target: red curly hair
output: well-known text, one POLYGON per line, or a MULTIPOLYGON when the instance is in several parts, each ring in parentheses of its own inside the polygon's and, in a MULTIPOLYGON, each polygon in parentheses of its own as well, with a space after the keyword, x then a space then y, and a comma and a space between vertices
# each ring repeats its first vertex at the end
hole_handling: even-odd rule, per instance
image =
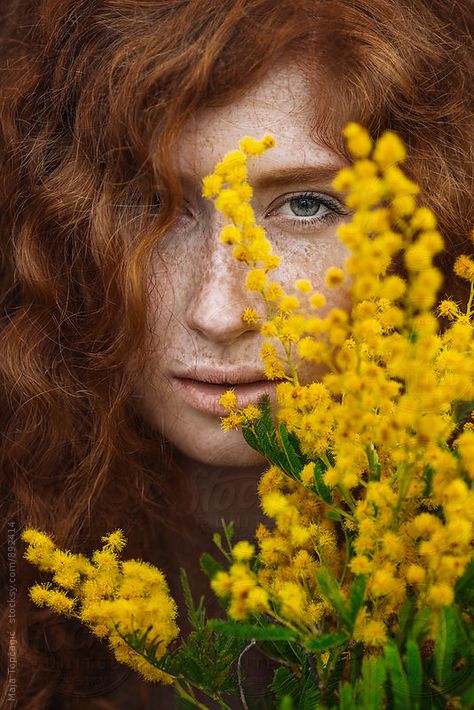
MULTIPOLYGON (((3 0, 0 12, 0 169, 1 319, 0 342, 2 541, 17 539, 26 525, 52 532, 60 546, 87 553, 99 546, 100 535, 121 526, 129 540, 126 555, 160 560, 149 530, 174 525, 182 536, 186 527, 178 518, 180 491, 174 482, 172 449, 134 411, 131 394, 149 354, 146 347, 147 271, 156 241, 172 222, 179 207, 181 187, 169 164, 182 125, 195 110, 230 103, 281 62, 295 61, 307 72, 317 96, 315 122, 318 138, 344 155, 341 130, 348 119, 364 123, 375 137, 390 127, 409 145, 408 171, 421 185, 425 201, 435 211, 448 247, 440 263, 449 278, 454 257, 467 249, 473 217, 469 154, 472 134, 472 45, 470 0, 154 0, 3 0), (154 212, 156 184, 164 186, 158 220, 154 212)), ((112 659, 102 645, 75 624, 33 607, 26 592, 38 572, 22 559, 18 543, 15 557, 17 704, 24 709, 146 707, 149 688, 112 659)), ((2 666, 6 667, 10 621, 7 608, 1 619, 2 666)), ((6 551, 1 560, 2 588, 9 589, 12 566, 6 551)))

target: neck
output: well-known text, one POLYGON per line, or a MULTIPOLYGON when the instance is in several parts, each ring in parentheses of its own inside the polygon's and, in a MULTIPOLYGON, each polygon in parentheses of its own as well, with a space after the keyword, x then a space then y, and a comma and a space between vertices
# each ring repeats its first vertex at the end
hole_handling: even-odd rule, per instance
POLYGON ((259 507, 257 487, 261 474, 267 466, 228 467, 203 464, 174 451, 173 459, 175 464, 172 474, 175 478, 176 510, 174 530, 165 528, 160 531, 160 547, 161 551, 160 568, 165 572, 172 594, 177 601, 180 610, 179 625, 185 635, 190 629, 185 612, 185 604, 179 577, 179 568, 183 567, 186 571, 193 595, 197 601, 202 594, 206 597, 206 607, 210 616, 222 614, 217 598, 209 588, 208 577, 201 571, 199 563, 202 553, 209 552, 222 563, 223 559, 212 539, 215 532, 220 533, 224 549, 227 549, 221 519, 227 523, 234 522, 233 544, 242 539, 252 542, 259 522, 264 522, 265 518, 259 507))
POLYGON ((251 466, 223 466, 201 463, 189 458, 183 454, 176 453, 176 462, 179 468, 180 484, 186 504, 185 514, 189 521, 194 523, 211 539, 214 532, 222 532, 222 518, 227 523, 234 522, 235 530, 234 541, 253 538, 258 524, 263 521, 263 514, 260 509, 257 488, 260 477, 266 467, 264 463, 251 466))

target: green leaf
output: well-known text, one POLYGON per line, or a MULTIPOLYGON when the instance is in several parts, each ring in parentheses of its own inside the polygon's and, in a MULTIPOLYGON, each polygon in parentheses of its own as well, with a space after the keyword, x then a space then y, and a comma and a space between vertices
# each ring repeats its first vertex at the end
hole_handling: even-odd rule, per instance
POLYGON ((339 652, 337 648, 329 652, 331 655, 328 664, 333 669, 327 681, 326 701, 330 707, 334 700, 334 694, 347 670, 347 666, 348 664, 347 659, 344 654, 339 652), (334 664, 334 656, 336 660, 334 664))
POLYGON ((329 601, 340 616, 344 624, 351 633, 353 626, 352 611, 346 605, 344 600, 341 595, 337 581, 332 577, 327 569, 324 568, 319 571, 316 574, 317 581, 322 595, 329 601))
POLYGON ((297 706, 297 710, 314 710, 318 707, 319 692, 316 686, 314 677, 308 671, 308 673, 299 697, 297 706))
POLYGON ((270 688, 275 694, 277 701, 282 701, 284 697, 289 697, 294 700, 298 698, 298 683, 294 674, 290 669, 283 667, 278 667, 274 673, 270 688))
POLYGON ((238 686, 238 681, 235 671, 235 663, 246 642, 233 638, 226 638, 212 631, 207 623, 204 629, 190 632, 186 641, 182 641, 179 647, 170 654, 166 654, 153 665, 181 678, 187 683, 199 687, 211 696, 215 696, 220 693, 236 693, 238 686))
POLYGON ((424 489, 423 487, 422 497, 431 497, 432 491, 432 482, 435 471, 433 467, 429 465, 426 465, 424 471, 422 479, 424 483, 424 489))
POLYGON ((324 463, 320 458, 315 462, 314 469, 315 485, 316 491, 320 498, 325 502, 331 505, 333 504, 331 490, 324 482, 323 479, 323 473, 328 469, 324 463))
POLYGON ((384 659, 380 657, 364 657, 362 665, 362 672, 361 687, 362 691, 361 696, 362 707, 366 710, 380 710, 385 696, 384 686, 386 678, 386 671, 384 659))
POLYGON ((397 646, 393 640, 389 639, 384 647, 385 665, 390 677, 393 702, 393 710, 409 710, 410 706, 410 692, 407 678, 403 666, 397 646))
POLYGON ((270 463, 278 466, 292 479, 299 480, 299 473, 307 461, 301 453, 297 437, 286 429, 284 424, 280 423, 277 430, 274 426, 269 396, 263 396, 259 402, 261 414, 260 418, 254 421, 250 427, 243 426, 242 431, 244 438, 250 446, 263 455, 270 463))
POLYGON ((205 620, 204 598, 202 595, 197 606, 195 608, 187 575, 185 569, 181 567, 180 570, 180 579, 183 591, 187 612, 188 619, 194 629, 200 631, 204 628, 205 620))
POLYGON ((200 567, 203 572, 207 575, 210 580, 214 577, 217 572, 223 570, 222 566, 218 563, 212 555, 206 552, 201 555, 200 560, 200 567))
POLYGON ((408 682, 410 690, 410 694, 413 704, 416 708, 419 703, 422 687, 423 675, 423 671, 420 651, 417 642, 412 639, 408 639, 406 646, 406 665, 408 682))
POLYGON ((471 559, 467 566, 463 576, 458 581, 455 588, 455 599, 465 606, 474 606, 474 559, 471 559))
POLYGON ((253 431, 250 427, 242 425, 242 433, 245 440, 249 446, 260 453, 263 453, 262 448, 258 440, 253 431))
POLYGON ((474 680, 467 690, 462 693, 461 700, 462 704, 461 707, 463 708, 472 710, 474 707, 474 680))
POLYGON ((456 646, 463 654, 469 654, 473 652, 474 636, 474 629, 470 620, 472 617, 472 608, 466 615, 466 619, 456 606, 452 606, 457 624, 457 641, 456 646), (467 620, 469 617, 469 623, 467 620))
POLYGON ((298 639, 293 631, 284 627, 271 624, 259 627, 244 623, 227 621, 217 619, 213 619, 208 622, 210 628, 223 634, 231 636, 235 638, 252 640, 251 639, 266 641, 264 640, 273 640, 294 641, 298 639))
POLYGON ((442 694, 457 696, 467 691, 474 681, 474 642, 472 636, 472 627, 467 625, 456 606, 453 605, 440 611, 440 615, 437 636, 435 640, 434 661, 434 672, 442 694))
POLYGON ((465 422, 469 417, 471 413, 474 409, 474 401, 463 401, 459 400, 455 402, 454 413, 454 419, 457 426, 465 422))
POLYGON ((235 525, 233 520, 227 524, 223 518, 221 518, 221 522, 226 540, 230 551, 232 547, 232 540, 234 535, 235 525))
POLYGON ((369 465, 369 476, 371 480, 379 481, 381 474, 381 465, 379 462, 377 450, 373 444, 369 444, 366 448, 366 452, 369 465))
POLYGON ((283 696, 278 706, 278 710, 293 710, 294 707, 292 698, 288 695, 284 695, 286 696, 283 696))
POLYGON ((290 698, 292 702, 291 706, 298 710, 313 710, 321 706, 318 704, 319 696, 319 692, 315 680, 310 671, 306 663, 304 663, 299 680, 298 677, 287 668, 278 668, 274 673, 270 689, 275 693, 276 701, 281 703, 284 698, 290 698))
POLYGON ((296 480, 299 480, 299 473, 304 466, 304 463, 289 440, 286 428, 283 422, 279 422, 279 434, 283 453, 286 459, 286 465, 284 469, 290 476, 296 480))
POLYGON ((455 616, 457 631, 455 661, 452 675, 453 681, 453 685, 456 695, 463 693, 474 683, 474 641, 472 623, 468 624, 459 611, 454 605, 452 608, 455 616))
POLYGON ((195 704, 180 696, 178 692, 178 691, 175 690, 176 708, 178 710, 194 710, 195 706, 195 704))
POLYGON ((363 644, 359 642, 354 645, 351 650, 350 669, 350 682, 355 685, 357 679, 361 677, 362 671, 362 664, 364 656, 364 648, 363 644))
POLYGON ((119 624, 115 624, 115 628, 123 640, 125 640, 129 646, 142 655, 154 665, 156 665, 156 653, 159 646, 163 644, 163 641, 160 637, 158 633, 153 638, 149 639, 148 638, 152 626, 150 626, 142 633, 140 629, 136 629, 129 633, 122 633, 119 624))
POLYGON ((439 610, 438 623, 438 627, 435 641, 434 658, 434 664, 435 676, 442 691, 452 689, 452 671, 457 633, 456 620, 452 607, 444 607, 439 610))
POLYGON ((433 613, 430 609, 425 607, 421 609, 415 616, 412 623, 411 627, 408 633, 409 638, 418 641, 422 639, 426 634, 430 627, 431 618, 433 613))
POLYGON ((351 590, 350 598, 351 608, 352 624, 354 624, 357 616, 360 610, 364 603, 367 580, 364 575, 358 575, 355 579, 352 585, 351 590))
POLYGON ((397 635, 397 639, 400 647, 406 636, 407 632, 411 627, 416 609, 416 600, 414 596, 408 596, 404 602, 398 613, 398 620, 399 630, 397 635))
POLYGON ((278 445, 276 433, 270 408, 270 400, 267 394, 260 399, 259 404, 261 412, 261 417, 253 422, 251 427, 242 427, 242 432, 245 439, 250 446, 258 451, 271 463, 284 467, 284 460, 282 454, 278 445))
POLYGON ((346 682, 344 682, 339 684, 339 710, 355 710, 357 706, 354 699, 353 695, 354 691, 353 686, 346 682))
POLYGON ((322 652, 335 647, 339 646, 349 639, 346 633, 330 633, 312 639, 305 644, 306 650, 313 652, 322 652))
POLYGON ((222 539, 220 533, 216 532, 214 532, 212 538, 214 544, 220 549, 222 546, 222 539))

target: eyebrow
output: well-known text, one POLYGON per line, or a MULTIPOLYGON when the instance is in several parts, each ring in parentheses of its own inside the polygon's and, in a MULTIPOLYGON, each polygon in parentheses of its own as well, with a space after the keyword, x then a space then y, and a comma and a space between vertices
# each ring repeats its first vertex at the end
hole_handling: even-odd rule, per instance
MULTIPOLYGON (((319 165, 301 166, 302 165, 283 167, 279 168, 255 175, 251 178, 250 183, 254 189, 260 190, 297 184, 307 185, 326 184, 331 183, 343 165, 327 164, 317 164, 319 165)), ((183 184, 192 189, 195 185, 195 176, 190 173, 184 172, 179 176, 183 184)))
POLYGON ((273 171, 255 176, 251 182, 254 187, 260 189, 282 186, 297 183, 304 183, 329 182, 333 180, 336 175, 343 166, 329 165, 325 165, 321 164, 316 166, 299 166, 283 168, 273 171))

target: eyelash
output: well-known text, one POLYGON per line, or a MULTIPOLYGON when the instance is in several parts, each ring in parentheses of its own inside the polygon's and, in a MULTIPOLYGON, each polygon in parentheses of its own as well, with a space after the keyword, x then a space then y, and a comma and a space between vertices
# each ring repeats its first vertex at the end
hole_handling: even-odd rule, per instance
POLYGON ((309 192, 301 192, 291 193, 283 196, 271 210, 267 213, 267 217, 271 216, 277 210, 283 206, 288 204, 296 198, 302 199, 307 198, 315 199, 319 203, 330 211, 320 216, 316 215, 312 217, 282 217, 286 220, 289 219, 293 226, 305 229, 313 227, 319 224, 331 224, 340 217, 348 214, 341 203, 337 200, 321 193, 308 191, 309 192))
MULTIPOLYGON (((291 226, 302 229, 309 229, 322 224, 328 225, 334 223, 339 217, 347 215, 348 212, 339 201, 324 194, 316 192, 306 191, 308 192, 297 192, 288 194, 279 199, 277 203, 265 216, 270 217, 277 210, 283 206, 290 203, 293 199, 298 198, 302 199, 307 198, 313 198, 330 211, 320 216, 316 215, 312 217, 284 217, 285 220, 290 220, 291 226)), ((153 211, 155 215, 159 215, 161 199, 157 193, 153 211)))

